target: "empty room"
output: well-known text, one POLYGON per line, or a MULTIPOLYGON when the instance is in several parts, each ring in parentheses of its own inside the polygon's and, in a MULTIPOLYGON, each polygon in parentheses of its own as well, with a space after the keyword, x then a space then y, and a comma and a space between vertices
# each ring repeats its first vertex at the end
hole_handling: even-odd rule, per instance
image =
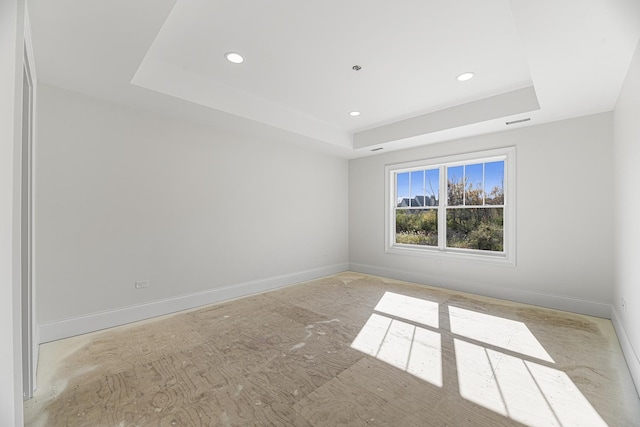
POLYGON ((640 221, 640 3, 636 0, 336 1, 258 0, 3 0, 0 6, 0 326, 3 344, 0 348, 0 426, 338 426, 640 426, 640 221))

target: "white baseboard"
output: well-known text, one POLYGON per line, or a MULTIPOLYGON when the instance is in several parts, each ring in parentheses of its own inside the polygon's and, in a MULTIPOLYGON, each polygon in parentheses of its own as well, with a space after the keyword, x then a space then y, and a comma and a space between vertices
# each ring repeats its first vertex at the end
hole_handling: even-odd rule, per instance
POLYGON ((616 308, 612 305, 611 310, 611 319, 623 352, 627 365, 636 388, 636 391, 640 398, 640 359, 634 349, 629 338, 616 308))
POLYGON ((348 270, 348 262, 259 280, 230 285, 223 288, 214 289, 136 305, 61 320, 39 325, 40 343, 44 343, 134 322, 172 313, 267 291, 326 276, 343 272, 348 270))
POLYGON ((610 319, 611 309, 609 304, 598 302, 576 299, 563 296, 511 289, 474 282, 455 280, 444 277, 420 273, 414 273, 382 267, 356 263, 350 263, 348 268, 352 271, 437 287, 480 295, 538 306, 610 319))

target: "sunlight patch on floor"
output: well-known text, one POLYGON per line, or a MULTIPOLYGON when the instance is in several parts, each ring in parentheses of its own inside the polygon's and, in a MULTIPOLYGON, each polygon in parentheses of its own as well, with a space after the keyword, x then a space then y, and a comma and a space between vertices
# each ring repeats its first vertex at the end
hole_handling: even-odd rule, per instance
POLYGON ((565 372, 545 366, 527 361, 524 361, 530 373, 545 396, 548 403, 560 421, 562 426, 608 426, 605 422, 565 372))
POLYGON ((514 420, 533 427, 560 426, 603 426, 607 425, 566 374, 556 369, 509 355, 458 339, 454 339, 460 394, 465 398, 484 407, 506 416, 514 420))
POLYGON ((391 292, 386 292, 373 310, 378 312, 401 318, 435 328, 439 328, 439 304, 435 302, 403 295, 391 292))
POLYGON ((440 334, 414 325, 374 313, 373 313, 352 344, 351 347, 407 372, 438 387, 442 387, 441 340, 440 334))
POLYGON ((432 301, 386 292, 353 342, 351 347, 409 373, 439 387, 443 386, 442 334, 445 330, 439 328, 439 313, 447 317, 453 337, 453 347, 460 396, 505 417, 531 427, 561 426, 603 426, 607 425, 566 373, 549 366, 556 363, 525 324, 521 322, 448 305, 441 305, 432 301), (535 359, 538 363, 527 359, 535 359))
POLYGON ((448 306, 451 332, 468 338, 545 361, 554 363, 554 361, 524 323, 516 321, 452 306, 448 306))

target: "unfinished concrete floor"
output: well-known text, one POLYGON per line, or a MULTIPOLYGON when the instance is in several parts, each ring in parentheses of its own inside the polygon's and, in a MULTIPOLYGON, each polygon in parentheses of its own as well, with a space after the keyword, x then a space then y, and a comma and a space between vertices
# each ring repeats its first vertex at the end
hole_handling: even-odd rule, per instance
POLYGON ((260 425, 507 426, 640 426, 640 404, 612 326, 608 320, 545 309, 353 273, 344 273, 272 292, 43 345, 41 349, 37 393, 24 407, 27 426, 203 426, 260 425))

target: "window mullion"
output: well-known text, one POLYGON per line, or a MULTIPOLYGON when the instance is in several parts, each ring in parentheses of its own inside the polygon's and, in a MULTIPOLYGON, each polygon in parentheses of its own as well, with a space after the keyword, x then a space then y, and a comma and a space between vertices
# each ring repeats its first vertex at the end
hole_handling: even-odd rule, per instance
POLYGON ((466 165, 463 165, 462 168, 463 168, 462 185, 462 206, 466 206, 466 165))
POLYGON ((426 168, 423 172, 422 194, 422 199, 423 205, 425 208, 427 204, 426 201, 426 180, 427 172, 426 168))
POLYGON ((439 168, 439 179, 440 183, 439 188, 438 219, 438 248, 441 250, 445 250, 446 238, 446 207, 448 198, 447 187, 448 189, 446 178, 446 166, 442 165, 439 168))
POLYGON ((485 203, 485 196, 486 192, 485 183, 485 169, 486 163, 483 163, 482 166, 482 204, 484 207, 485 203))

